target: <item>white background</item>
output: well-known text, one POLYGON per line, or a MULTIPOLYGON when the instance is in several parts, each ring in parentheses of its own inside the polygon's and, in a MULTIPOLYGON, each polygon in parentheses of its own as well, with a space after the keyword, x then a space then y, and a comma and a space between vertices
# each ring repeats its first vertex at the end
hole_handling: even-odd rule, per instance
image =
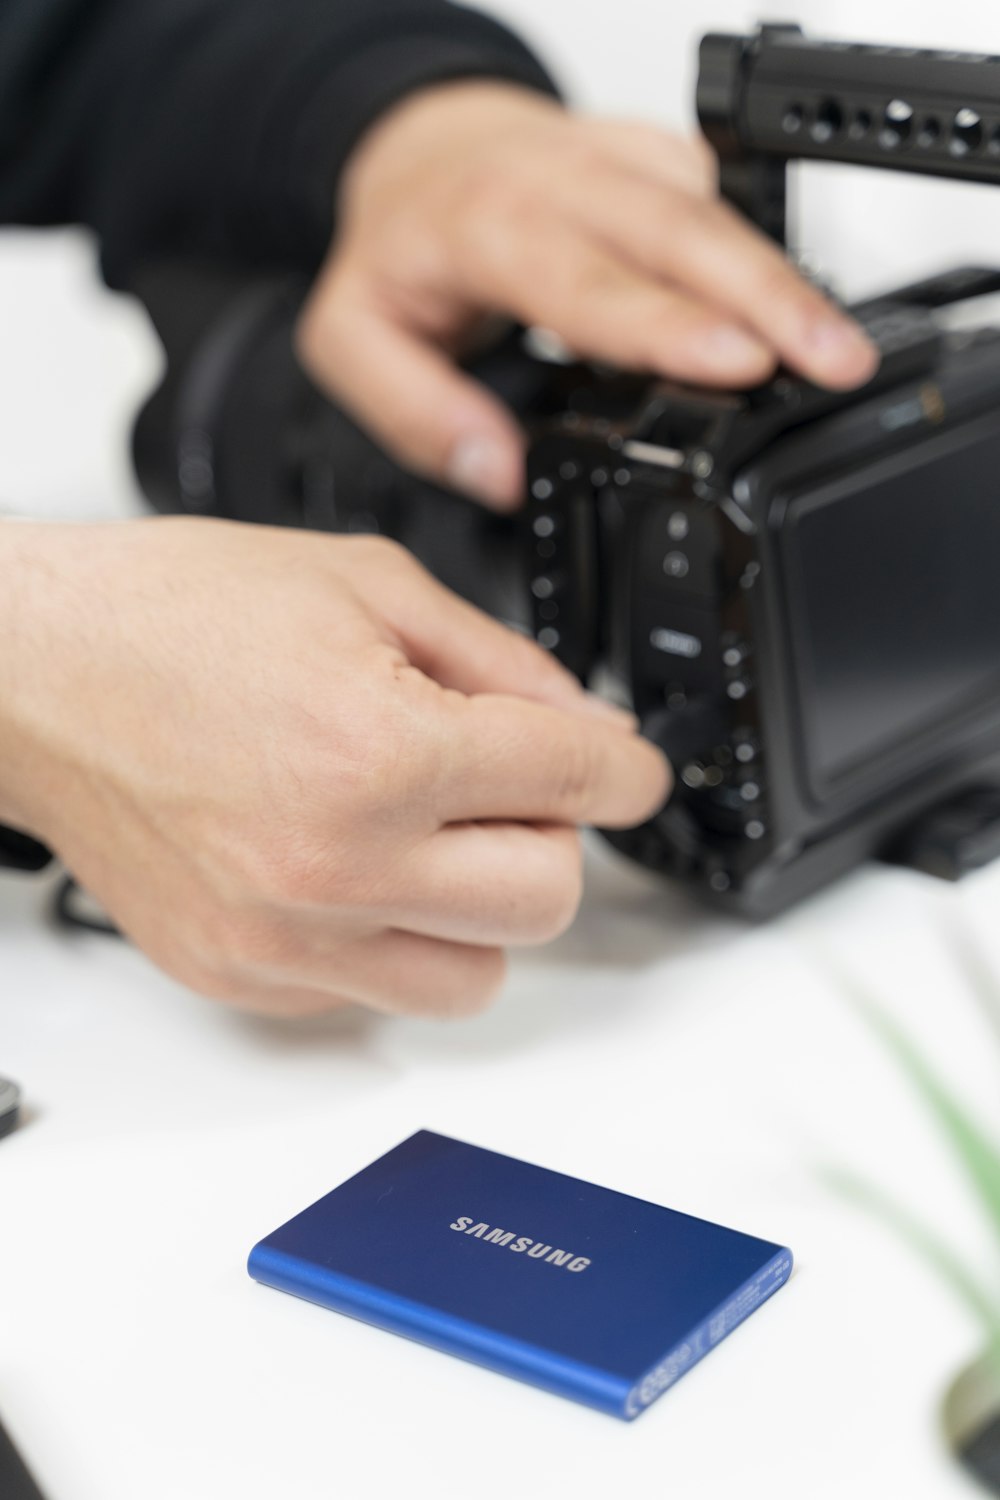
MULTIPOLYGON (((687 1497, 960 1497, 973 1491, 946 1459, 935 1421, 948 1378, 979 1348, 976 1325, 906 1248, 823 1184, 827 1163, 867 1174, 945 1234, 1000 1294, 1000 1253, 916 1100, 859 1017, 845 976, 853 976, 915 1034, 971 1105, 1000 1134, 1000 1054, 976 994, 1000 989, 999 872, 987 871, 955 890, 897 871, 867 869, 761 931, 696 910, 680 893, 595 852, 583 916, 552 950, 516 960, 507 992, 491 1015, 452 1029, 355 1015, 289 1028, 238 1019, 181 991, 124 946, 56 934, 44 922, 45 886, 0 877, 0 1070, 22 1080, 30 1102, 29 1124, 0 1145, 0 1408, 54 1500, 318 1500, 323 1497, 672 1494, 687 1497), (799 1265, 791 1284, 634 1426, 627 1426, 249 1283, 242 1264, 254 1240, 420 1125, 438 1129, 792 1245, 799 1265)), ((0 239, 0 502, 50 515, 118 515, 137 505, 123 450, 130 410, 157 370, 157 350, 136 308, 99 290, 85 237, 61 234, 0 239)), ((523 26, 587 105, 688 124, 695 38, 705 29, 744 29, 755 12, 723 1, 698 9, 632 0, 509 0, 492 8, 523 26)), ((802 240, 852 289, 1000 251, 1000 197, 989 192, 814 169, 804 176, 802 240)), ((992 4, 803 3, 793 16, 827 35, 1000 51, 1000 14, 992 4)))

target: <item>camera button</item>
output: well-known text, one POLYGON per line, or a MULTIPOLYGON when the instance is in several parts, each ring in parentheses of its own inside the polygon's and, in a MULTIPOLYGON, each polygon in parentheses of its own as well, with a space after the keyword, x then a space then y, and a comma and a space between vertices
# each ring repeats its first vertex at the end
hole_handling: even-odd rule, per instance
POLYGON ((550 599, 556 593, 557 585, 556 581, 550 575, 538 575, 531 581, 531 591, 536 600, 542 601, 550 599))

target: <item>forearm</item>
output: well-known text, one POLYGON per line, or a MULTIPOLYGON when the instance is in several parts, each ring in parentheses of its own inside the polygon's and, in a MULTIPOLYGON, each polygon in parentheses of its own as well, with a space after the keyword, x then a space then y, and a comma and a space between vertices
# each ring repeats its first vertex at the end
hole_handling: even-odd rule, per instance
POLYGON ((449 78, 484 74, 551 89, 547 76, 524 46, 494 21, 439 0, 225 0, 9 0, 0 19, 0 138, 14 143, 0 162, 0 220, 11 222, 84 222, 99 231, 108 279, 123 284, 138 261, 172 254, 314 270, 330 241, 337 178, 357 139, 385 107, 414 88, 449 78))

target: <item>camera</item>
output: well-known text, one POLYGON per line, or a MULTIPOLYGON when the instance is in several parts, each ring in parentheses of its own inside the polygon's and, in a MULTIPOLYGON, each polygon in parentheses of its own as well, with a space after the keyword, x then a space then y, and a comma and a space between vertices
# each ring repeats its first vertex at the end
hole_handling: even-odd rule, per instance
MULTIPOLYGON (((954 325, 952 308, 1000 290, 1000 270, 963 267, 852 306, 883 355, 877 376, 861 391, 830 393, 786 372, 754 391, 715 393, 576 363, 542 335, 518 329, 469 364, 520 416, 531 436, 525 510, 516 520, 500 518, 405 474, 309 385, 292 355, 292 325, 305 288, 171 266, 148 268, 138 286, 168 350, 168 375, 138 419, 134 448, 140 480, 155 507, 340 531, 377 531, 400 539, 446 583, 493 613, 527 629, 578 676, 631 706, 674 764, 677 786, 665 810, 641 828, 607 836, 628 856, 747 916, 767 917, 871 856, 893 859, 952 879, 1000 854, 1000 329, 954 325)), ((777 242, 785 244, 787 164, 805 157, 980 181, 1000 181, 1000 58, 815 41, 793 26, 763 26, 754 36, 707 36, 702 43, 697 112, 720 161, 722 192, 777 242)))

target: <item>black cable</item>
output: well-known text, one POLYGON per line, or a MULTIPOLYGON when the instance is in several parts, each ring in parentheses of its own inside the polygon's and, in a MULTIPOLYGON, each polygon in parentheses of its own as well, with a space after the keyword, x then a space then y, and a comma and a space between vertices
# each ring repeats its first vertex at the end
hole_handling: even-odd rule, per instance
POLYGON ((53 898, 52 913, 57 924, 71 929, 88 931, 122 939, 123 934, 110 920, 77 907, 75 903, 80 899, 87 900, 87 894, 71 875, 65 875, 60 881, 53 898))
POLYGON ((0 1492, 5 1500, 44 1500, 42 1495, 4 1428, 0 1424, 0 1492))

